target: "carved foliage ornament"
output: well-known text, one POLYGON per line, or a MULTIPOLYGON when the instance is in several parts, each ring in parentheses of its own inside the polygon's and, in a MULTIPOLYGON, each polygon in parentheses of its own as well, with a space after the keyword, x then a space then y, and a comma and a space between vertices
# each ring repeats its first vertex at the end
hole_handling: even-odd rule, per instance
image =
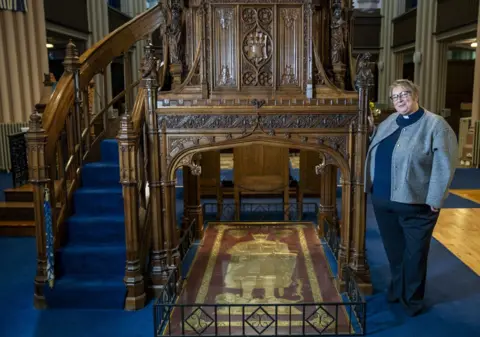
POLYGON ((188 166, 191 170, 192 175, 196 176, 200 176, 202 171, 201 166, 196 162, 195 157, 195 153, 191 153, 183 157, 178 164, 177 167, 188 166))
POLYGON ((326 128, 345 128, 357 117, 352 114, 319 114, 298 115, 286 114, 258 116, 250 114, 248 115, 223 115, 219 114, 215 115, 209 114, 203 115, 188 115, 184 116, 174 115, 158 115, 158 121, 161 126, 164 123, 167 129, 248 129, 254 128, 258 125, 264 129, 283 129, 292 128, 303 129, 326 128))

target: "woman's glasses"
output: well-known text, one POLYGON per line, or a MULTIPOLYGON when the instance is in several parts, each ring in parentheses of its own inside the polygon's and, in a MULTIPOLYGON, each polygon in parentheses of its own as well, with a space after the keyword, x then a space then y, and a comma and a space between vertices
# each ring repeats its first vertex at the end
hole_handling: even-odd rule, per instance
POLYGON ((404 99, 408 97, 411 93, 411 91, 403 91, 398 94, 392 95, 390 98, 393 102, 398 101, 400 99, 404 99))

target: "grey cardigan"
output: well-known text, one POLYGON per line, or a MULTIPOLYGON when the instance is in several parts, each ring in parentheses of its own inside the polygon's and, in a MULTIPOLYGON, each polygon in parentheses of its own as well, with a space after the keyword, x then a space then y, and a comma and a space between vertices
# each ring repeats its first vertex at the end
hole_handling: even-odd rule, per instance
MULTIPOLYGON (((448 194, 448 190, 454 174, 458 159, 458 148, 456 135, 444 118, 425 110, 424 115, 415 123, 403 129, 394 149, 392 157, 391 180, 391 201, 413 204, 427 204, 436 208, 441 208, 448 194)), ((375 129, 371 139, 366 158, 365 169, 365 192, 371 192, 375 172, 375 157, 379 143, 393 133, 398 127, 396 120, 398 113, 393 113, 375 129)))

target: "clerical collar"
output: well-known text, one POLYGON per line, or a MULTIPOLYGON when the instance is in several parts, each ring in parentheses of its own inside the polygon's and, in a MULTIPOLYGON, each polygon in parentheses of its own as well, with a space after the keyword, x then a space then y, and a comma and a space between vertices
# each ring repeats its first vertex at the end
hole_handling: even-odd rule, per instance
POLYGON ((424 109, 420 107, 419 108, 416 112, 415 112, 409 115, 399 115, 397 119, 397 124, 401 126, 405 126, 410 125, 414 123, 420 119, 423 115, 424 113, 424 109))

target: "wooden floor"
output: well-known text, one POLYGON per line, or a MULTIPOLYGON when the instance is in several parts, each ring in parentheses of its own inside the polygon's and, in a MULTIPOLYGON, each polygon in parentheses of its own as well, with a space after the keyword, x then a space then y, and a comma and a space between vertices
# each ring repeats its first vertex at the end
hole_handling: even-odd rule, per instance
POLYGON ((477 203, 480 203, 480 189, 470 190, 460 189, 456 189, 454 190, 450 190, 451 193, 466 199, 468 199, 477 203))
MULTIPOLYGON (((440 242, 478 275, 480 276, 480 208, 471 208, 459 209, 442 209, 440 215, 439 220, 435 228, 434 237, 440 242)), ((480 190, 451 190, 450 192, 464 198, 480 203, 480 190)))

